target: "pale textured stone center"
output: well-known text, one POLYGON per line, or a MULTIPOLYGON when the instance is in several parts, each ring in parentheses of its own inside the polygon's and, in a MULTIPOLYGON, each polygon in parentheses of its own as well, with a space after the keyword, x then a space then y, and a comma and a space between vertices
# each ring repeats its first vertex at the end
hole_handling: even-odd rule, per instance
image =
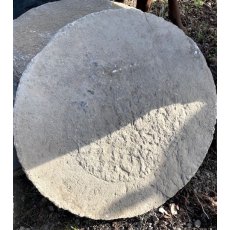
POLYGON ((151 173, 155 175, 160 167, 162 161, 166 160, 168 154, 174 154, 167 151, 167 147, 174 142, 177 142, 179 135, 181 129, 186 122, 203 107, 203 103, 199 102, 196 102, 183 105, 177 104, 168 106, 158 109, 153 110, 141 118, 115 132, 79 149, 76 159, 82 167, 86 171, 100 179, 110 182, 128 182, 133 181, 139 178, 143 178, 151 173))

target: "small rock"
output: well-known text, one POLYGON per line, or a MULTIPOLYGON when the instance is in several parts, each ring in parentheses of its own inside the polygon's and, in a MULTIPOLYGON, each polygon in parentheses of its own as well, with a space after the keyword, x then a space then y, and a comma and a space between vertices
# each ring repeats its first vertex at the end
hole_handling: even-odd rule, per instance
POLYGON ((177 215, 178 214, 177 211, 177 206, 173 203, 168 206, 170 206, 170 210, 172 215, 177 215))
POLYGON ((192 228, 192 223, 189 222, 187 225, 188 228, 192 228))
POLYGON ((194 223, 194 226, 198 228, 201 226, 201 221, 200 220, 196 220, 194 223))
POLYGON ((148 225, 148 230, 153 230, 153 226, 152 225, 154 224, 150 223, 148 225))
POLYGON ((148 228, 146 229, 150 230, 154 230, 153 229, 152 223, 148 223, 148 228))
POLYGON ((167 211, 162 207, 161 206, 158 210, 160 213, 164 214, 169 215, 167 211))

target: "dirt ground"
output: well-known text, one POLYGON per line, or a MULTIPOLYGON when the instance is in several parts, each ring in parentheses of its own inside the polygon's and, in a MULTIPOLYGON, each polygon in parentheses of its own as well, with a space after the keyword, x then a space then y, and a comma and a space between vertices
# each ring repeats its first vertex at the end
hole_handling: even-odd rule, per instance
MULTIPOLYGON (((81 218, 55 206, 48 200, 42 196, 24 174, 22 173, 14 177, 14 229, 27 230, 31 229, 36 230, 64 230, 113 229, 117 230, 130 229, 144 229, 148 230, 155 229, 196 229, 200 228, 205 229, 216 229, 217 221, 217 160, 216 137, 216 131, 214 137, 212 144, 204 161, 195 175, 188 184, 162 206, 164 211, 157 209, 140 216, 134 218, 109 221, 97 221, 86 218, 81 218), (177 214, 172 215, 170 207, 173 204, 178 207, 177 214)), ((182 19, 183 23, 187 30, 187 34, 197 43, 203 53, 212 72, 216 84, 217 63, 216 59, 217 55, 217 37, 216 33, 217 21, 217 6, 215 0, 181 0, 180 4, 182 19)), ((165 18, 167 21, 167 1, 154 1, 152 9, 152 13, 165 18)))

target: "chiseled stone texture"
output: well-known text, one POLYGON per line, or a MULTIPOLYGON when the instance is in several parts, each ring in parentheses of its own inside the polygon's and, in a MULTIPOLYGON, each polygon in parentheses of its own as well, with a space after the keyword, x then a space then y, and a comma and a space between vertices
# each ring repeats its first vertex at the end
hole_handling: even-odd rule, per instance
POLYGON ((27 175, 41 193, 52 201, 58 206, 78 215, 98 219, 111 219, 131 217, 142 214, 161 205, 186 184, 195 173, 202 162, 212 141, 216 116, 216 92, 211 73, 201 52, 195 43, 173 24, 151 14, 147 14, 135 9, 122 9, 120 10, 107 10, 88 15, 62 28, 47 45, 31 62, 21 78, 17 94, 14 112, 14 126, 15 144, 20 161, 27 175))
POLYGON ((32 9, 28 11, 16 19, 15 19, 13 24, 14 36, 13 35, 14 43, 14 60, 13 65, 14 75, 14 98, 16 92, 18 83, 23 72, 30 61, 37 53, 41 51, 43 47, 47 44, 54 34, 61 28, 67 24, 74 21, 79 18, 91 13, 113 8, 118 8, 127 7, 123 4, 113 3, 107 0, 62 0, 55 2, 51 2, 38 7, 32 9))

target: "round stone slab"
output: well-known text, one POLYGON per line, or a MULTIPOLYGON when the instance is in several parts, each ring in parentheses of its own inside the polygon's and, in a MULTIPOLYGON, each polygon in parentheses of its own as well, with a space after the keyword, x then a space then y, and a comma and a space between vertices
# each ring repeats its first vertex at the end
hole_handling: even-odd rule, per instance
POLYGON ((23 74, 17 94, 14 112, 14 139, 20 162, 29 178, 43 195, 60 207, 68 210, 75 214, 96 219, 111 219, 131 217, 142 214, 161 205, 186 184, 195 173, 202 162, 212 141, 216 116, 216 93, 211 73, 202 54, 195 43, 174 25, 158 17, 135 10, 108 10, 88 15, 62 28, 49 43, 31 62, 23 74))

